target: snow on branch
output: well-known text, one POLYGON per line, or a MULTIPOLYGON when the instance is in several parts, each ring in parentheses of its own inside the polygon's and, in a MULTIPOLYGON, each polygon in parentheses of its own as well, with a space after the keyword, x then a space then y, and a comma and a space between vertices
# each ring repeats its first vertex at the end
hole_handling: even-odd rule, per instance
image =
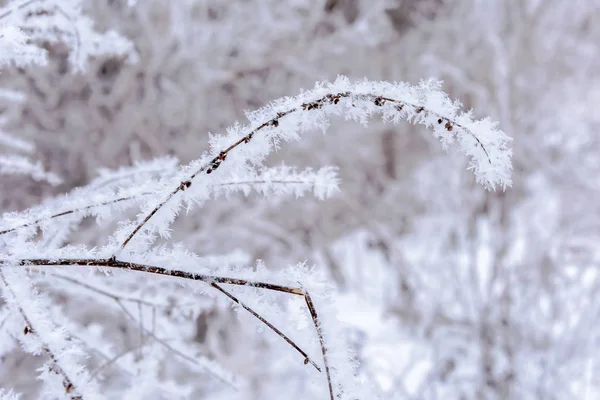
POLYGON ((61 183, 62 179, 54 173, 46 171, 40 162, 33 162, 24 157, 15 155, 0 155, 0 175, 6 174, 17 175, 15 174, 28 176, 37 181, 42 181, 50 183, 52 185, 57 185, 61 183))
MULTIPOLYGON (((100 176, 85 187, 76 189, 66 197, 62 196, 58 198, 48 200, 42 205, 28 209, 22 212, 12 212, 3 214, 0 224, 0 236, 25 228, 38 227, 48 233, 58 234, 56 229, 64 230, 78 223, 85 217, 92 216, 100 220, 107 219, 115 213, 140 204, 156 193, 155 187, 160 185, 159 180, 172 178, 176 173, 176 159, 156 159, 150 162, 138 163, 132 167, 121 167, 118 171, 100 170, 100 176), (61 224, 51 224, 52 220, 62 218, 61 224)), ((236 192, 241 192, 247 196, 253 191, 264 196, 294 196, 298 198, 311 191, 320 200, 331 197, 338 189, 339 181, 336 168, 324 167, 316 171, 310 168, 298 172, 295 168, 283 165, 276 167, 248 170, 245 175, 231 174, 218 183, 207 185, 205 199, 231 195, 236 192)))
MULTIPOLYGON (((178 213, 181 201, 193 202, 195 192, 190 186, 210 174, 219 175, 221 165, 227 161, 229 173, 244 173, 250 165, 260 165, 270 152, 278 148, 282 142, 300 138, 300 134, 309 130, 318 129, 325 131, 329 125, 329 116, 338 115, 365 125, 374 114, 380 114, 385 121, 395 123, 405 120, 431 128, 445 150, 453 143, 458 143, 460 150, 470 158, 469 169, 473 171, 478 182, 492 190, 499 186, 505 188, 511 185, 511 151, 508 147, 509 138, 491 119, 474 120, 471 112, 461 112, 459 103, 451 100, 440 90, 441 82, 433 80, 424 81, 415 87, 406 83, 374 82, 366 80, 352 83, 345 77, 339 77, 334 83, 318 83, 313 90, 302 92, 299 96, 282 98, 274 101, 268 106, 248 114, 249 124, 244 126, 237 123, 231 127, 226 135, 219 136, 213 135, 210 140, 211 151, 182 169, 178 177, 179 183, 174 188, 166 190, 161 201, 147 212, 142 212, 135 224, 124 224, 122 230, 115 235, 117 241, 122 237, 119 252, 124 249, 133 238, 168 203, 177 195, 176 204, 170 204, 153 225, 147 226, 146 242, 152 241, 152 234, 165 230, 178 213), (187 190, 188 196, 177 196, 187 190)), ((204 192, 204 180, 199 191, 204 192)))
MULTIPOLYGON (((5 214, 0 225, 0 271, 39 269, 50 274, 63 266, 78 270, 92 269, 110 276, 114 273, 143 273, 149 276, 180 279, 190 282, 202 282, 226 297, 273 332, 301 355, 305 364, 310 364, 325 376, 330 400, 344 394, 360 398, 358 385, 351 391, 343 387, 352 380, 352 365, 344 339, 334 326, 335 314, 329 308, 331 288, 303 266, 285 271, 285 276, 252 268, 236 269, 229 264, 210 267, 196 256, 178 246, 152 246, 157 237, 169 238, 169 226, 181 210, 236 191, 246 194, 255 191, 266 196, 302 195, 310 191, 318 198, 327 198, 338 190, 337 170, 330 167, 300 171, 284 165, 268 169, 264 164, 266 157, 283 143, 300 138, 302 133, 313 129, 327 130, 331 116, 340 116, 366 125, 370 117, 379 114, 387 122, 397 123, 404 120, 430 128, 446 150, 454 143, 469 159, 469 169, 473 171, 477 181, 490 190, 511 186, 511 150, 507 147, 510 140, 490 119, 474 120, 471 112, 461 112, 459 103, 451 101, 440 89, 442 83, 430 80, 415 86, 404 83, 373 82, 365 80, 353 83, 343 76, 332 83, 318 83, 314 89, 293 97, 282 98, 248 115, 248 125, 234 124, 223 136, 210 136, 210 150, 188 165, 178 169, 176 160, 168 158, 111 171, 105 171, 89 185, 75 190, 66 198, 51 199, 39 207, 20 213, 5 214), (275 301, 258 301, 263 310, 259 314, 256 304, 241 298, 234 289, 246 287, 262 300, 270 293, 279 293, 302 299, 314 326, 322 361, 321 365, 309 354, 316 349, 304 348, 274 324, 270 315, 263 313, 275 301), (106 219, 133 206, 140 208, 136 221, 123 220, 106 246, 92 249, 82 246, 65 246, 67 235, 86 216, 106 219), (46 240, 35 241, 38 227, 46 240)), ((36 325, 45 323, 43 332, 49 332, 53 324, 36 305, 36 288, 28 286, 26 276, 16 276, 10 287, 21 297, 14 302, 32 322, 30 328, 37 331, 36 325)), ((114 300, 133 323, 140 323, 140 333, 151 337, 169 351, 187 359, 185 339, 164 342, 123 307, 124 300, 107 290, 85 284, 86 289, 114 300)), ((72 360, 67 360, 62 372, 79 391, 80 373, 72 360)), ((59 358, 65 351, 63 334, 59 340, 42 337, 41 342, 59 358)), ((227 383, 232 381, 218 365, 202 362, 202 366, 227 383)), ((147 364, 142 374, 148 382, 153 382, 156 359, 147 364)), ((165 349, 152 348, 158 357, 165 349)), ((361 391, 368 397, 368 388, 361 391)))
POLYGON ((88 17, 82 14, 81 0, 19 0, 7 2, 8 4, 0 9, 0 64, 12 62, 20 66, 31 64, 37 64, 42 65, 46 63, 46 52, 36 45, 45 41, 52 43, 63 43, 70 49, 69 61, 74 70, 81 71, 85 69, 89 57, 109 54, 121 56, 131 62, 135 62, 137 58, 131 42, 113 31, 101 33, 94 30, 93 21, 88 17))
MULTIPOLYGON (((10 260, 0 260, 0 266, 4 267, 17 266, 30 266, 45 267, 65 266, 98 267, 136 271, 159 275, 182 278, 188 280, 205 282, 225 295, 267 326, 303 356, 305 365, 309 363, 320 373, 322 369, 310 358, 308 354, 286 335, 254 310, 219 285, 226 284, 238 286, 245 286, 294 295, 303 296, 310 312, 311 317, 320 339, 321 348, 331 399, 335 399, 332 387, 330 369, 326 355, 327 351, 320 326, 319 320, 310 296, 303 288, 299 287, 245 279, 215 276, 150 265, 118 260, 114 258, 107 259, 93 258, 88 259, 66 258, 50 258, 46 259, 34 258, 30 259, 10 260)), ((62 373, 65 377, 65 388, 69 390, 72 386, 71 382, 67 377, 66 373, 62 373)), ((34 300, 22 300, 19 304, 24 302, 34 304, 34 300)), ((225 375, 220 371, 219 377, 225 375)), ((0 277, 4 278, 0 269, 0 277)), ((4 285, 8 288, 6 281, 4 285)))

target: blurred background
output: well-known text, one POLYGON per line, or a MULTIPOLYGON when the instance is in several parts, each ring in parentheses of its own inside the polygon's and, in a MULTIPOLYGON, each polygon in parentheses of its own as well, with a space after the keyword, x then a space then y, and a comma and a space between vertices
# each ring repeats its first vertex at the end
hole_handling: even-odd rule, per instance
MULTIPOLYGON (((341 192, 325 202, 310 198, 269 200, 257 195, 214 201, 173 226, 173 238, 200 255, 239 251, 275 270, 305 260, 327 274, 340 292, 340 319, 350 328, 361 375, 372 380, 388 399, 600 399, 600 303, 598 299, 600 258, 600 133, 600 0, 161 0, 93 0, 83 4, 99 30, 113 29, 133 42, 139 58, 132 64, 117 56, 95 57, 84 72, 71 71, 67 48, 49 45, 50 63, 44 67, 1 67, 0 87, 25 93, 25 102, 0 101, 4 132, 35 142, 36 158, 64 181, 58 187, 20 177, 0 176, 2 211, 19 210, 92 181, 99 168, 112 168, 171 154, 186 164, 207 149, 209 132, 221 133, 248 111, 342 74, 354 79, 418 82, 431 76, 444 81, 443 89, 480 117, 491 116, 513 140, 514 187, 490 193, 475 183, 464 158, 443 152, 433 135, 408 123, 392 126, 375 120, 366 128, 337 119, 326 135, 315 132, 273 154, 267 163, 306 167, 339 166, 341 192)), ((254 383, 247 398, 281 398, 281 385, 302 382, 294 367, 265 361, 277 357, 257 332, 244 332, 228 304, 216 302, 197 316, 195 337, 206 353, 254 383)), ((17 354, 0 367, 0 384, 10 382, 12 387, 27 388, 33 378, 19 373, 27 356, 17 354)), ((102 241, 108 234, 90 223, 77 239, 90 245, 102 241)))

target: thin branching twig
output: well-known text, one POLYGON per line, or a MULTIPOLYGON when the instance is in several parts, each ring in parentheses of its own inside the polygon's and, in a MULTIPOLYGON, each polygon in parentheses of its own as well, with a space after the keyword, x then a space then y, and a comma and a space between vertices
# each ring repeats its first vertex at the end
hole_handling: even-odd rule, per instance
POLYGON ((123 197, 99 203, 93 204, 79 208, 63 211, 44 218, 42 218, 20 225, 11 228, 0 230, 0 235, 4 235, 11 232, 21 229, 34 226, 46 221, 61 217, 67 215, 92 209, 125 201, 130 200, 134 198, 139 197, 151 194, 149 193, 145 193, 134 196, 123 197))
MULTIPOLYGON (((290 338, 252 309, 223 288, 218 284, 227 284, 253 287, 307 297, 303 288, 275 284, 267 282, 253 281, 242 279, 198 274, 180 270, 172 270, 154 266, 122 261, 112 258, 110 259, 26 259, 15 261, 6 261, 0 260, 0 265, 33 266, 71 266, 104 267, 144 272, 205 282, 218 290, 262 322, 281 337, 304 357, 304 362, 312 365, 321 373, 320 367, 294 342, 290 338)), ((115 300, 120 307, 128 317, 135 321, 135 317, 125 308, 118 296, 70 278, 68 280, 115 300)), ((143 327, 145 333, 164 343, 151 332, 143 327)), ((316 318, 314 307, 310 317, 316 318)), ((319 325, 314 320, 315 328, 319 325)), ((312 310, 312 302, 308 309, 312 310)), ((322 337, 320 331, 317 332, 322 337)), ((328 371, 327 363, 325 365, 328 371)))
MULTIPOLYGON (((307 353, 303 350, 291 339, 249 306, 242 302, 229 292, 219 285, 211 281, 210 285, 239 305, 281 337, 304 357, 306 363, 310 363, 312 365, 321 373, 321 368, 309 357, 307 353)), ((89 290, 114 300, 117 302, 122 310, 126 307, 121 302, 126 301, 133 302, 139 305, 143 305, 155 307, 156 304, 139 299, 119 296, 75 279, 61 275, 53 275, 59 278, 70 282, 85 288, 89 290)), ((147 331, 146 327, 142 330, 140 327, 140 332, 147 331)), ((134 317, 127 311, 128 316, 131 318, 134 317)), ((139 348, 144 347, 140 345, 139 348)))
MULTIPOLYGON (((43 218, 41 218, 6 229, 0 230, 0 236, 22 229, 35 226, 41 223, 64 216, 77 213, 95 209, 101 207, 119 203, 125 201, 134 200, 154 194, 151 192, 143 192, 134 195, 121 197, 80 207, 59 212, 43 218)), ((218 187, 227 187, 237 185, 254 185, 270 183, 271 184, 283 184, 287 185, 302 184, 306 184, 306 181, 296 180, 291 181, 279 180, 272 180, 268 181, 264 180, 242 180, 244 181, 222 182, 216 185, 218 187)))
POLYGON ((304 356, 304 362, 305 364, 309 363, 315 367, 320 373, 322 371, 317 364, 311 359, 306 352, 301 349, 298 345, 277 328, 265 319, 251 308, 239 300, 234 296, 219 285, 213 282, 211 286, 218 290, 247 311, 266 325, 278 335, 283 338, 286 342, 304 356))

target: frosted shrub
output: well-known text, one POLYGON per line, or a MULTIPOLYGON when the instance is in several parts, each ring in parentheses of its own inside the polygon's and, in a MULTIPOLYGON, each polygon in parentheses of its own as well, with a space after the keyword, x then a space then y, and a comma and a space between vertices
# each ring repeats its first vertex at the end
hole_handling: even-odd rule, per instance
POLYGON ((377 113, 387 122, 396 124, 405 121, 429 127, 445 149, 456 148, 469 158, 476 180, 490 190, 511 186, 511 152, 508 146, 509 139, 490 119, 475 120, 440 90, 441 82, 430 80, 414 86, 404 83, 353 81, 341 76, 333 83, 323 82, 297 96, 282 98, 248 115, 246 125, 235 123, 225 134, 210 136, 210 149, 188 165, 178 168, 176 159, 164 158, 113 171, 104 171, 88 185, 23 212, 4 214, 0 223, 0 277, 5 307, 0 309, 0 354, 11 351, 17 340, 26 352, 45 355, 47 361, 38 372, 46 397, 95 398, 171 398, 189 396, 194 387, 187 383, 191 374, 208 374, 221 389, 211 388, 216 393, 234 388, 243 393, 248 382, 200 353, 190 333, 207 294, 223 295, 239 307, 241 321, 255 317, 296 358, 282 360, 312 368, 309 391, 317 398, 374 398, 369 384, 355 379, 355 362, 346 342, 345 330, 334 313, 335 293, 319 269, 302 263, 278 272, 269 271, 259 260, 254 266, 233 251, 230 255, 199 256, 177 244, 168 244, 172 222, 181 214, 183 218, 212 199, 256 192, 268 198, 311 194, 324 201, 339 190, 335 167, 301 170, 283 165, 275 168, 264 165, 269 154, 286 143, 299 140, 307 130, 327 130, 331 116, 339 116, 365 125, 377 113), (138 329, 138 344, 123 351, 111 342, 110 327, 69 318, 60 300, 61 296, 82 297, 122 312, 138 329), (100 225, 118 221, 118 227, 102 246, 92 248, 67 244, 85 217, 95 217, 100 225), (180 363, 189 374, 173 373, 172 362, 180 363), (137 210, 135 219, 123 219, 124 211, 137 210))

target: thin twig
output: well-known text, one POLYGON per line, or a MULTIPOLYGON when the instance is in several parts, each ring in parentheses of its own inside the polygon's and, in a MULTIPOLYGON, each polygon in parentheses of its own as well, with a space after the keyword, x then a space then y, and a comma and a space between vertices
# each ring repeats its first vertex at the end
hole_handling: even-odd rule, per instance
MULTIPOLYGON (((278 291, 282 291, 293 294, 301 295, 303 294, 298 292, 299 288, 287 287, 260 282, 252 282, 236 279, 217 277, 212 277, 196 274, 194 280, 199 280, 207 283, 218 290, 262 322, 282 338, 302 355, 306 363, 310 363, 320 372, 322 371, 315 362, 310 358, 306 352, 302 349, 286 335, 251 308, 239 300, 215 282, 221 283, 237 285, 249 286, 278 291)), ((126 314, 129 314, 130 318, 135 319, 122 304, 122 301, 132 301, 141 306, 142 301, 138 299, 123 298, 119 296, 71 278, 58 275, 61 279, 66 280, 81 286, 87 289, 115 300, 126 314)), ((51 260, 27 260, 32 262, 19 265, 34 265, 38 266, 47 265, 62 265, 71 265, 76 266, 80 265, 91 266, 89 262, 98 262, 106 261, 107 263, 101 266, 109 267, 117 265, 122 262, 116 260, 68 260, 73 262, 68 264, 63 260, 55 260, 53 264, 47 262, 51 260)), ((182 271, 170 271, 172 276, 186 277, 178 275, 181 273, 188 274, 182 271)), ((140 328, 140 332, 145 332, 147 329, 140 328)), ((147 305, 155 306, 148 302, 147 305)), ((167 275, 161 272, 160 275, 167 275)))
MULTIPOLYGON (((41 0, 29 0, 19 5, 16 9, 19 10, 25 8, 34 3, 41 0)), ((8 8, 10 9, 6 10, 3 14, 0 14, 0 19, 2 19, 13 13, 14 9, 11 9, 9 6, 8 8)))
POLYGON ((214 157, 190 175, 175 188, 146 215, 136 226, 123 242, 115 255, 119 254, 148 221, 168 202, 178 193, 185 190, 190 187, 197 176, 202 173, 210 174, 215 170, 225 161, 228 154, 241 145, 249 143, 255 134, 268 127, 275 127, 279 126, 279 120, 287 115, 301 111, 307 111, 320 109, 326 104, 338 104, 341 98, 351 98, 355 96, 364 100, 372 102, 377 106, 382 106, 387 102, 396 104, 396 108, 399 110, 406 106, 414 108, 417 113, 424 112, 437 117, 439 125, 445 123, 445 127, 448 131, 452 131, 455 126, 461 129, 474 138, 485 153, 491 165, 491 160, 487 151, 476 135, 464 126, 438 113, 429 110, 422 106, 418 106, 407 102, 373 94, 362 94, 356 95, 350 92, 344 92, 333 94, 330 93, 314 101, 306 103, 283 112, 278 112, 276 116, 263 123, 229 146, 221 151, 214 157))
POLYGON ((77 389, 74 385, 72 380, 60 365, 55 355, 43 341, 35 329, 29 318, 23 309, 18 303, 15 293, 10 286, 1 270, 0 271, 0 278, 8 291, 10 292, 12 297, 14 298, 20 313, 25 321, 26 326, 25 330, 26 334, 31 334, 37 336, 43 344, 42 351, 50 358, 52 365, 50 369, 59 375, 63 377, 63 384, 66 393, 70 395, 71 400, 83 400, 83 396, 79 394, 69 394, 72 392, 77 392, 77 389))
POLYGON ((209 283, 215 282, 216 283, 237 285, 254 287, 293 294, 303 296, 304 292, 299 288, 258 281, 193 273, 185 271, 165 268, 143 264, 123 261, 118 260, 114 258, 106 259, 91 259, 25 259, 10 261, 12 260, 0 260, 0 268, 2 265, 15 266, 62 266, 103 267, 144 272, 165 276, 169 276, 209 283))
MULTIPOLYGON (((292 341, 280 331, 254 311, 217 284, 227 284, 253 287, 303 296, 304 297, 320 341, 323 358, 331 399, 334 399, 333 389, 325 344, 317 313, 309 294, 300 287, 285 286, 259 281, 251 281, 242 279, 196 274, 179 270, 170 270, 160 267, 121 261, 114 258, 108 259, 58 259, 54 260, 44 259, 0 260, 0 266, 65 266, 104 267, 143 272, 166 276, 172 276, 187 279, 206 282, 240 305, 254 316, 267 325, 303 355, 306 363, 310 362, 317 370, 321 371, 319 367, 292 341)), ((145 332, 164 346, 182 357, 195 363, 194 359, 178 351, 158 337, 152 332, 144 328, 145 332)), ((98 289, 97 292, 113 298, 124 312, 132 321, 136 321, 135 317, 131 314, 116 296, 98 289)))
POLYGON ((237 299, 237 298, 217 284, 213 282, 211 286, 215 288, 228 297, 234 302, 238 304, 266 325, 277 334, 281 337, 304 357, 304 362, 305 364, 309 363, 315 367, 320 373, 322 371, 315 362, 309 357, 307 353, 303 351, 300 347, 287 336, 277 328, 257 313, 251 308, 242 302, 237 299))
MULTIPOLYGON (((137 349, 138 345, 133 347, 125 350, 108 360, 103 364, 98 367, 93 371, 92 371, 90 375, 90 379, 92 379, 96 377, 100 372, 102 370, 108 367, 113 364, 121 358, 131 352, 137 349)), ((146 344, 141 345, 145 347, 146 344)))
MULTIPOLYGON (((151 192, 143 192, 135 195, 121 197, 116 199, 106 201, 92 204, 78 208, 64 211, 42 218, 9 228, 0 231, 0 236, 21 229, 37 225, 44 222, 64 216, 89 210, 117 203, 140 198, 154 194, 151 192)), ((248 180, 242 181, 222 182, 214 186, 225 187, 237 185, 244 185, 263 184, 267 183, 272 184, 309 184, 309 182, 298 180, 291 181, 279 180, 273 180, 269 181, 263 180, 248 180)))
POLYGON ((304 297, 313 321, 320 342, 324 364, 328 385, 331 400, 334 400, 334 393, 331 378, 329 365, 327 355, 327 349, 325 345, 324 338, 318 317, 317 313, 309 293, 305 290, 304 297))
POLYGON ((133 199, 138 197, 145 196, 152 193, 143 193, 133 196, 123 197, 116 199, 94 204, 75 209, 64 211, 50 216, 45 218, 41 218, 18 226, 0 231, 0 235, 2 235, 21 229, 36 225, 43 222, 63 216, 75 213, 80 212, 99 207, 133 199))
POLYGON ((163 305, 154 303, 144 300, 137 298, 123 296, 109 292, 109 291, 93 286, 70 277, 58 274, 51 274, 52 277, 67 281, 74 284, 85 288, 89 290, 113 299, 119 299, 123 301, 131 302, 141 304, 152 307, 159 307, 163 308, 172 307, 169 305, 163 305))

